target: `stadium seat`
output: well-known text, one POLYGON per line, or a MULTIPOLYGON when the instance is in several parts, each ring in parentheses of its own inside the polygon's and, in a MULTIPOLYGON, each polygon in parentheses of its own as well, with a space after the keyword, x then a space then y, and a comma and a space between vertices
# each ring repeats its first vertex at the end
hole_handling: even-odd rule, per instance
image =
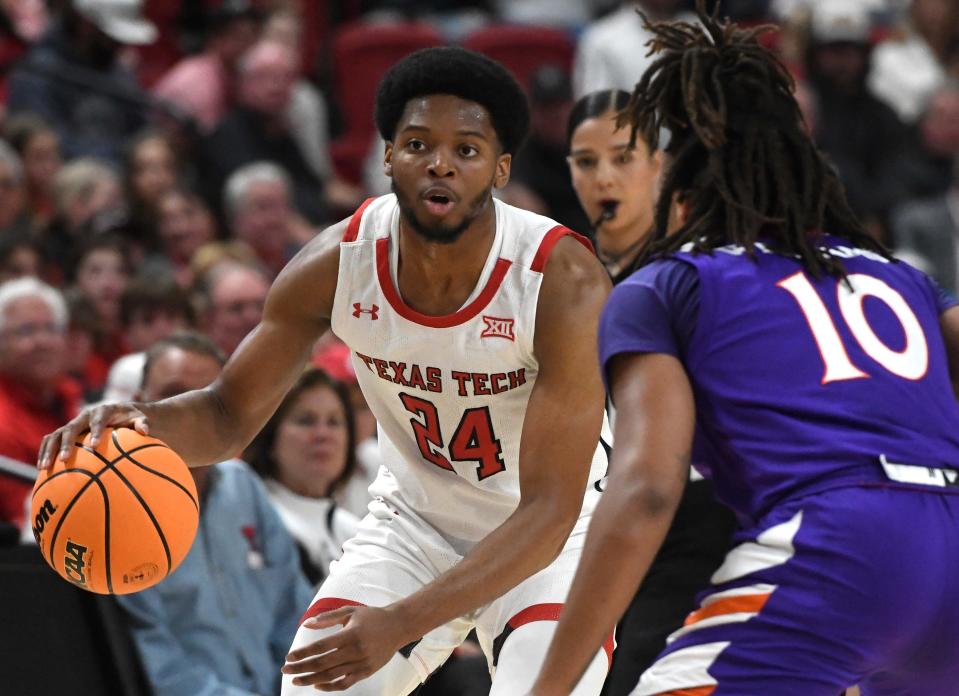
POLYGON ((346 130, 331 146, 331 156, 339 174, 354 182, 359 182, 362 175, 362 167, 374 135, 373 110, 377 85, 387 70, 400 59, 417 50, 442 44, 444 40, 430 24, 416 22, 408 23, 373 24, 355 21, 335 31, 332 49, 332 66, 335 98, 341 110, 346 130))
POLYGON ((505 65, 525 89, 534 71, 544 64, 555 64, 567 71, 571 70, 575 46, 571 34, 554 28, 525 25, 507 25, 487 26, 467 36, 462 45, 466 48, 480 52, 505 65))
POLYGON ((4 694, 82 694, 120 696, 151 696, 152 692, 145 677, 122 611, 112 597, 96 595, 74 587, 59 577, 47 566, 35 546, 0 547, 0 595, 3 599, 3 611, 0 623, 0 638, 4 659, 4 673, 0 691, 4 694))

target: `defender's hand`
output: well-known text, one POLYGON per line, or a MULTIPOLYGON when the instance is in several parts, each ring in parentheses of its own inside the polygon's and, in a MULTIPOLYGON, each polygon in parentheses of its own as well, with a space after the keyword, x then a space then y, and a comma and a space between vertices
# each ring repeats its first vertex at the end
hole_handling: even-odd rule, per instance
POLYGON ((149 435, 149 427, 147 417, 131 403, 120 403, 99 405, 83 409, 77 416, 65 425, 44 437, 38 454, 38 468, 43 469, 52 465, 55 458, 66 460, 69 456, 72 445, 88 431, 91 433, 91 444, 96 447, 105 428, 130 427, 143 435, 149 435))
POLYGON ((385 665, 399 649, 408 642, 401 634, 402 628, 388 608, 351 606, 320 614, 304 623, 306 628, 326 628, 342 624, 343 629, 309 645, 291 652, 286 657, 287 662, 282 669, 282 673, 299 675, 292 681, 296 685, 312 685, 320 691, 340 691, 371 675, 385 665))

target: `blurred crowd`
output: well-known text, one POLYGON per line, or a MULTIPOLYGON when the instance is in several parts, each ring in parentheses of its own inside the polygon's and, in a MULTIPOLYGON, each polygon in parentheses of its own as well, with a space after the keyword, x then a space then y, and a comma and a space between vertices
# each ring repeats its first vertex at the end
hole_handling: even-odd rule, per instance
MULTIPOLYGON (((531 137, 513 162, 513 180, 498 196, 589 234, 592 226, 574 194, 569 171, 567 123, 575 98, 600 89, 631 89, 650 63, 640 9, 653 20, 688 17, 694 2, 675 0, 0 0, 0 455, 8 468, 34 462, 42 435, 60 425, 86 403, 170 394, 147 389, 145 368, 157 347, 208 356, 212 376, 259 320, 270 283, 291 256, 325 226, 350 214, 366 197, 390 191, 371 115, 375 83, 390 64, 417 48, 452 42, 486 52, 511 68, 528 91, 532 113, 531 137)), ((760 38, 796 77, 796 93, 810 133, 837 168, 852 204, 872 232, 951 291, 959 285, 959 0, 727 0, 719 11, 748 26, 775 25, 760 38)), ((358 390, 345 347, 330 335, 316 347, 315 372, 305 376, 244 459, 266 482, 265 493, 297 543, 302 572, 315 584, 366 507, 366 485, 376 472, 375 424, 358 390), (326 519, 321 536, 306 521, 326 519)), ((0 522, 24 527, 28 481, 0 475, 0 522)), ((229 467, 220 478, 242 476, 229 467)))

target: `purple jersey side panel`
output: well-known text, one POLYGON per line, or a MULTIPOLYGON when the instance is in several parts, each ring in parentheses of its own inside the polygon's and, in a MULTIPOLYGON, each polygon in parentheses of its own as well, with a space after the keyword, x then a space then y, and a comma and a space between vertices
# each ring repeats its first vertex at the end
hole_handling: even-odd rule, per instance
MULTIPOLYGON (((959 468, 959 408, 953 393, 937 317, 944 304, 934 286, 916 269, 829 240, 860 292, 850 298, 836 278, 813 279, 795 260, 760 249, 754 260, 733 247, 706 254, 678 254, 672 263, 689 263, 699 274, 699 309, 697 323, 683 357, 696 396, 697 426, 693 459, 714 478, 718 495, 746 521, 758 519, 776 503, 795 496, 849 484, 881 485, 887 482, 878 457, 908 464, 959 468)), ((647 274, 655 287, 656 271, 643 268, 629 282, 642 284, 647 274)), ((603 346, 604 361, 616 353, 603 346)), ((632 349, 642 351, 643 340, 636 340, 632 349)), ((649 350, 658 351, 654 341, 648 340, 649 350)))

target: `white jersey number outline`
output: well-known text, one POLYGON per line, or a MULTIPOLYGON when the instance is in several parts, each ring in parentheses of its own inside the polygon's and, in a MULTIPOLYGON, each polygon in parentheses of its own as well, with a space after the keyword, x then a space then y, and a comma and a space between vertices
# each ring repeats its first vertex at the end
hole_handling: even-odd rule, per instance
MULTIPOLYGON (((837 302, 844 321, 864 352, 888 371, 902 378, 915 381, 923 378, 928 370, 929 354, 927 341, 920 322, 901 294, 882 280, 867 274, 858 273, 846 276, 848 283, 837 280, 837 302), (869 296, 879 299, 893 312, 902 327, 906 340, 905 347, 900 351, 893 350, 878 337, 869 324, 863 309, 864 302, 869 296)), ((851 361, 829 310, 802 270, 780 281, 777 285, 791 294, 798 304, 805 317, 825 364, 821 384, 870 377, 851 361)))

